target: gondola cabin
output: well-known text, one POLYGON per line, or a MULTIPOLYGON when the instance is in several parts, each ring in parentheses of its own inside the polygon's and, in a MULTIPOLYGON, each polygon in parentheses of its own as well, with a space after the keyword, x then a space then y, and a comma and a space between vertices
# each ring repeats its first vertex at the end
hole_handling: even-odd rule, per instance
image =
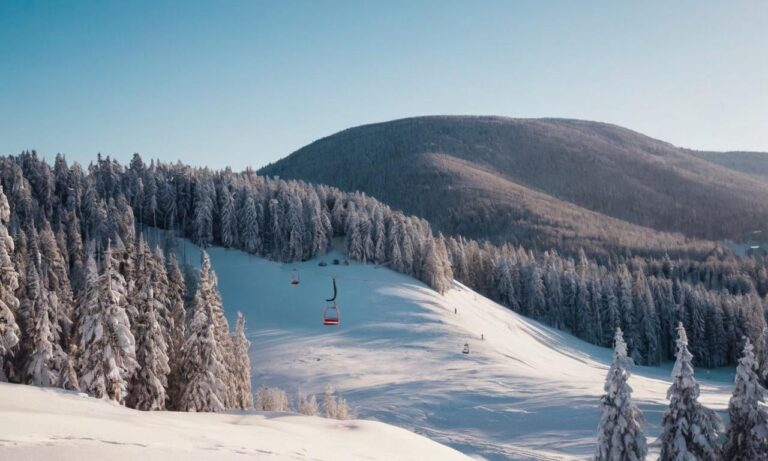
POLYGON ((334 304, 326 306, 323 313, 323 324, 329 326, 334 326, 339 325, 340 321, 340 313, 338 307, 334 304))
POLYGON ((326 304, 323 311, 323 324, 329 326, 334 326, 339 325, 340 321, 340 310, 336 304, 337 290, 336 281, 333 277, 333 297, 326 300, 326 304))

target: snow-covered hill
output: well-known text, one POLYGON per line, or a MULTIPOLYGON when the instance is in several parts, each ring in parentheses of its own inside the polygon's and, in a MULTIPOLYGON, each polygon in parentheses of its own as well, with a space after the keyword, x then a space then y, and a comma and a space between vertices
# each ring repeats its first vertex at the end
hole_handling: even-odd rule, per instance
POLYGON ((0 383, 0 459, 32 461, 135 460, 149 461, 182 460, 354 460, 406 460, 421 461, 465 460, 469 458, 454 450, 399 428, 373 421, 341 421, 279 413, 236 413, 226 414, 159 412, 142 412, 70 392, 26 386, 0 383))
MULTIPOLYGON (((252 257, 238 251, 212 248, 210 252, 229 316, 241 309, 247 317, 251 350, 254 389, 260 385, 280 386, 292 393, 319 393, 330 383, 352 404, 361 418, 375 419, 410 429, 475 457, 490 459, 586 459, 592 454, 599 415, 597 407, 610 358, 610 352, 518 315, 458 284, 443 297, 411 278, 383 268, 353 262, 348 266, 330 264, 339 254, 331 254, 323 258, 329 265, 321 268, 316 260, 289 265, 252 257), (332 294, 331 278, 337 277, 342 321, 339 328, 321 325, 323 301, 332 294), (292 268, 298 269, 302 282, 295 287, 289 283, 292 268), (461 354, 463 343, 469 342, 471 354, 461 354)), ((647 430, 651 443, 658 436, 661 414, 666 407, 669 368, 636 367, 631 383, 635 398, 648 419, 647 430)), ((725 409, 731 388, 730 370, 708 373, 702 370, 702 401, 718 409, 725 409)), ((198 260, 195 248, 186 245, 187 259, 198 260)))
MULTIPOLYGON (((267 261, 233 250, 209 249, 230 321, 238 309, 245 313, 251 346, 254 391, 260 385, 278 386, 293 394, 321 393, 329 383, 349 402, 360 418, 376 420, 416 432, 478 459, 498 460, 517 459, 554 460, 586 459, 592 454, 599 415, 597 406, 611 353, 520 316, 459 284, 442 296, 413 279, 381 267, 352 263, 348 266, 330 264, 343 256, 335 252, 323 258, 329 265, 321 268, 316 260, 290 265, 267 261), (332 293, 331 278, 338 279, 341 326, 322 326, 322 307, 332 293), (291 270, 297 269, 302 283, 290 285, 291 270), (471 354, 461 354, 466 341, 471 354)), ((0 386, 0 459, 242 459, 241 454, 255 455, 255 459, 310 459, 439 460, 462 459, 459 453, 403 430, 371 421, 337 421, 283 414, 230 414, 142 413, 69 393, 6 384, 0 386)), ((637 367, 631 380, 634 396, 647 418, 646 430, 651 443, 659 433, 659 423, 666 404, 669 369, 637 367)), ((716 409, 725 409, 731 389, 730 370, 710 373, 702 372, 702 401, 716 409)), ((199 262, 199 249, 183 242, 183 258, 199 262)))

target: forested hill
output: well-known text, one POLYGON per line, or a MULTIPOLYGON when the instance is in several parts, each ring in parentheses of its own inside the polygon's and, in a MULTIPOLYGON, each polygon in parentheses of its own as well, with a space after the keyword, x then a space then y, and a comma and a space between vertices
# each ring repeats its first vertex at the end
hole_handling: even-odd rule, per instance
POLYGON ((768 177, 768 152, 750 152, 744 151, 722 152, 712 152, 692 151, 692 154, 700 158, 733 170, 763 177, 768 177))
POLYGON ((738 237, 749 231, 765 227, 768 220, 768 185, 759 179, 694 156, 691 152, 618 126, 594 122, 560 119, 516 119, 497 117, 437 116, 405 119, 351 128, 314 142, 282 160, 261 169, 259 173, 332 185, 348 191, 361 190, 396 208, 422 216, 440 231, 499 242, 507 241, 540 248, 557 248, 562 251, 624 248, 679 248, 687 245, 678 233, 694 238, 717 240, 738 237))
MULTIPOLYGON (((682 251, 675 257, 652 258, 616 252, 604 261, 589 258, 582 251, 576 257, 506 244, 502 246, 436 233, 426 220, 403 214, 362 193, 345 193, 333 187, 259 176, 250 171, 238 173, 188 167, 182 164, 145 163, 137 154, 127 167, 101 156, 85 170, 77 164, 69 166, 63 156, 57 156, 53 167, 29 151, 18 156, 0 157, 0 259, 7 282, 0 284, 0 323, 6 333, 21 335, 15 352, 13 338, 0 338, 0 357, 8 368, 5 375, 25 382, 24 371, 33 365, 29 352, 37 334, 30 309, 42 285, 58 299, 54 343, 58 363, 73 363, 69 370, 75 372, 84 352, 68 358, 66 353, 80 333, 77 326, 94 292, 87 289, 98 270, 107 278, 119 271, 128 286, 141 287, 135 278, 144 271, 133 271, 146 246, 137 241, 136 223, 171 229, 203 246, 221 245, 279 261, 302 261, 327 253, 334 239, 343 240, 345 252, 351 259, 382 265, 417 278, 442 294, 457 280, 523 314, 605 347, 611 344, 613 331, 618 323, 628 339, 630 354, 641 364, 655 364, 672 357, 676 323, 682 321, 688 328, 692 348, 700 366, 719 366, 736 362, 744 336, 757 340, 765 323, 765 298, 768 293, 768 260, 763 257, 736 258, 726 253, 714 252, 706 258, 682 251), (92 254, 102 255, 100 269, 90 262, 92 254), (109 246, 113 244, 115 263, 110 263, 109 246)), ((78 382, 70 373, 69 386, 78 382)), ((224 325, 220 337, 228 338, 224 325)))

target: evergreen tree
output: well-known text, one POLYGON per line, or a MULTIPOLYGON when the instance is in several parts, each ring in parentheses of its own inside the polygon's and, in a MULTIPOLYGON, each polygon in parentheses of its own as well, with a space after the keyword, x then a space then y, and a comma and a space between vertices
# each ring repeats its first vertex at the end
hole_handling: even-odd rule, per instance
POLYGON ((235 396, 234 402, 236 407, 246 409, 253 407, 253 400, 251 386, 251 366, 248 352, 250 345, 250 341, 246 338, 244 330, 245 319, 242 314, 238 311, 236 329, 232 339, 234 347, 234 356, 235 388, 233 389, 235 396))
POLYGON ((135 354, 135 344, 125 307, 125 283, 118 271, 113 268, 115 262, 109 245, 105 251, 102 273, 97 277, 94 258, 89 257, 86 279, 85 313, 82 318, 79 329, 81 340, 80 388, 97 398, 107 398, 123 403, 127 393, 128 383, 136 367, 135 354))
POLYGON ((236 231, 235 202, 227 184, 223 185, 219 191, 219 203, 221 243, 225 247, 233 247, 237 239, 236 231))
POLYGON ((2 185, 0 185, 0 382, 7 381, 10 367, 10 359, 18 343, 20 330, 16 322, 15 313, 19 306, 19 302, 14 293, 19 286, 19 274, 16 270, 11 258, 14 250, 14 243, 9 234, 6 227, 10 219, 10 208, 6 197, 3 191, 2 185))
POLYGON ((44 387, 50 387, 56 385, 58 378, 54 363, 54 335, 52 330, 51 319, 53 315, 51 298, 53 295, 44 287, 35 264, 30 264, 25 287, 27 292, 21 308, 29 313, 30 323, 30 328, 25 332, 29 339, 30 352, 26 359, 25 374, 27 383, 44 387))
POLYGON ((135 328, 136 334, 136 358, 138 365, 138 369, 132 380, 127 402, 129 406, 143 411, 160 410, 166 409, 166 397, 167 377, 170 371, 167 354, 167 346, 164 333, 158 318, 158 307, 159 303, 155 297, 151 281, 146 278, 138 295, 138 322, 135 328))
POLYGON ((718 432, 722 430, 722 425, 716 413, 704 407, 698 402, 699 386, 694 377, 692 362, 693 357, 688 349, 688 339, 682 323, 677 326, 678 334, 676 360, 672 374, 673 382, 668 391, 670 404, 662 419, 661 452, 660 461, 716 461, 720 459, 720 452, 717 442, 718 432))
POLYGON ((242 246, 245 251, 252 254, 259 254, 262 250, 262 245, 260 231, 259 219, 256 206, 252 194, 248 193, 243 206, 239 215, 240 222, 240 233, 242 241, 242 246))
POLYGON ((736 370, 735 385, 729 405, 729 420, 723 452, 724 459, 731 461, 748 461, 768 459, 768 411, 765 406, 766 389, 760 385, 757 373, 757 365, 752 345, 747 337, 743 351, 743 355, 736 370))
POLYGON ((172 407, 179 401, 183 386, 181 375, 183 364, 183 356, 182 351, 185 343, 186 329, 186 310, 184 302, 186 289, 184 279, 178 264, 175 253, 171 253, 167 271, 169 284, 167 295, 169 305, 168 309, 173 322, 173 327, 170 334, 169 353, 169 360, 170 372, 168 378, 168 404, 172 407))
POLYGON ((235 399, 236 364, 233 343, 229 331, 229 326, 223 310, 223 305, 217 284, 217 277, 211 266, 209 255, 203 250, 202 258, 195 303, 198 297, 208 308, 207 314, 214 327, 213 331, 217 353, 219 354, 221 367, 218 376, 222 383, 218 396, 225 408, 231 408, 236 406, 235 399))
POLYGON ((224 357, 215 335, 212 307, 207 299, 203 287, 199 287, 193 302, 193 312, 186 341, 182 350, 182 357, 180 377, 183 388, 175 407, 182 411, 207 412, 224 410, 225 406, 220 396, 225 390, 225 384, 221 378, 225 371, 224 357))
POLYGON ((645 459, 647 453, 646 440, 640 424, 643 415, 632 401, 631 396, 632 389, 627 382, 630 374, 627 368, 631 361, 627 356, 627 349, 621 329, 617 327, 615 335, 615 341, 613 361, 609 370, 604 389, 605 393, 601 399, 602 416, 598 429, 598 444, 594 459, 598 461, 641 461, 645 459))

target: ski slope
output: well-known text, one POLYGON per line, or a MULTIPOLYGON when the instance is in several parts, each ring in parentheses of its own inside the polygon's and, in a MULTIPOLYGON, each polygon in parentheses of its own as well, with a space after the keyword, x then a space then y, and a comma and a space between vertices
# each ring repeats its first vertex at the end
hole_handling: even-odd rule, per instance
POLYGON ((248 460, 271 461, 275 460, 354 461, 360 460, 461 461, 469 458, 454 450, 402 429, 372 421, 341 421, 279 413, 252 413, 241 412, 225 414, 161 412, 141 412, 72 392, 28 386, 0 383, 0 459, 32 461, 136 460, 149 461, 182 460, 248 460))
MULTIPOLYGON (((453 289, 441 296, 414 279, 383 268, 351 262, 349 266, 330 264, 333 258, 344 259, 336 252, 323 257, 330 265, 320 268, 317 260, 294 264, 274 263, 233 250, 212 247, 209 251, 230 320, 238 309, 245 313, 251 348, 254 389, 260 385, 279 386, 291 393, 320 393, 328 383, 350 402, 360 418, 378 420, 412 430, 476 458, 492 460, 521 459, 552 460, 587 459, 592 455, 599 416, 597 405, 612 353, 520 316, 457 283, 453 289), (337 277, 342 324, 336 328, 321 325, 323 300, 332 295, 331 277, 337 277), (295 287, 288 282, 292 269, 297 268, 302 282, 295 287), (465 342, 470 344, 470 355, 460 353, 465 342)), ((658 437, 661 414, 665 410, 670 366, 665 368, 637 367, 631 380, 635 398, 646 415, 649 443, 658 437)), ((719 410, 726 409, 733 379, 729 369, 700 376, 703 403, 719 410)), ((184 243, 184 253, 190 261, 199 261, 199 253, 190 243, 184 243)))

